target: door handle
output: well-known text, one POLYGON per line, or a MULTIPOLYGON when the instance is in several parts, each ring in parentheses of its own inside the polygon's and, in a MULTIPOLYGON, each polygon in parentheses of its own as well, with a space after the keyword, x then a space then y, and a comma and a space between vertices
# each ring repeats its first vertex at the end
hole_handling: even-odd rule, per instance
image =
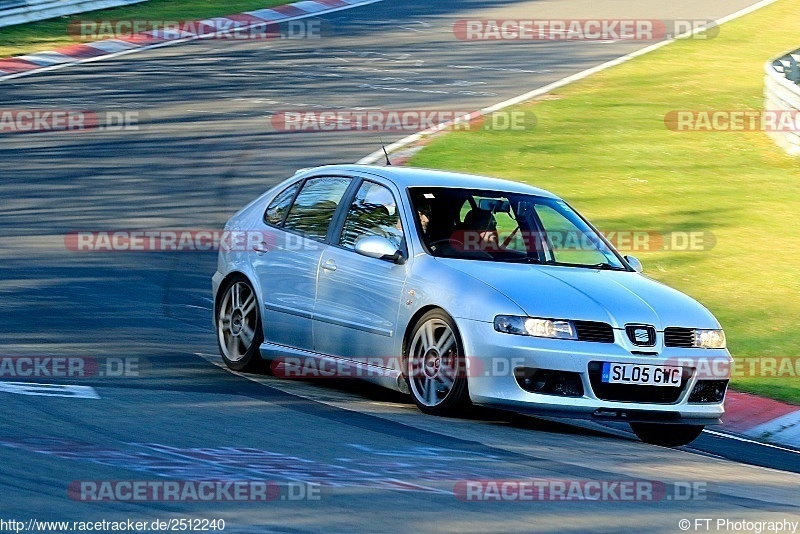
POLYGON ((261 255, 268 252, 269 248, 267 243, 262 241, 262 242, 257 245, 253 245, 253 249, 257 254, 261 255))
POLYGON ((322 265, 322 269, 326 271, 332 272, 336 270, 337 268, 335 263, 332 259, 327 261, 322 265))

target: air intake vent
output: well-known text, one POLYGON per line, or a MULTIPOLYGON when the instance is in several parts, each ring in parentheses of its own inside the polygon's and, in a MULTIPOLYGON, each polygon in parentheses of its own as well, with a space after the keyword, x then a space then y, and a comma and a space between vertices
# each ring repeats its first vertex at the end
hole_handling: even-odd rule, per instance
POLYGON ((614 343, 614 332, 612 327, 607 323, 587 321, 573 321, 574 326, 576 327, 578 339, 582 341, 589 341, 605 343, 614 343))
POLYGON ((664 334, 664 343, 666 347, 677 347, 690 348, 694 346, 695 330, 691 328, 670 327, 665 329, 664 334))

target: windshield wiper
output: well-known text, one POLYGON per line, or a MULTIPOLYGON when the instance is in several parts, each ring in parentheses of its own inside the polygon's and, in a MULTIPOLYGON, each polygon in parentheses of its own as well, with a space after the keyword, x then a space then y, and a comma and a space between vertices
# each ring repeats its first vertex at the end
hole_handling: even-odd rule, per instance
POLYGON ((625 267, 616 267, 612 265, 607 263, 587 264, 581 264, 569 263, 553 261, 547 261, 543 263, 546 265, 552 265, 570 267, 584 268, 593 269, 608 270, 619 271, 626 271, 625 267))
POLYGON ((495 261, 499 261, 513 263, 537 264, 542 264, 542 261, 537 258, 531 257, 523 257, 519 258, 498 259, 495 261))
POLYGON ((599 264, 585 265, 578 265, 576 266, 606 270, 612 270, 616 271, 627 270, 620 267, 611 266, 613 265, 606 263, 597 263, 599 264))

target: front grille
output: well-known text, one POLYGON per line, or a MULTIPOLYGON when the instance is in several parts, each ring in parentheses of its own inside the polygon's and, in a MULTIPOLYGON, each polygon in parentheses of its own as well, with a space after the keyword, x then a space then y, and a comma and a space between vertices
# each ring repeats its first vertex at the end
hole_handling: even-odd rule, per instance
POLYGON ((688 380, 688 376, 683 376, 680 387, 620 384, 610 384, 601 382, 602 362, 590 362, 588 370, 592 390, 598 399, 609 401, 654 403, 661 404, 671 404, 677 402, 685 388, 688 380))
POLYGON ((589 341, 605 343, 614 343, 614 333, 613 329, 609 324, 601 322, 585 321, 572 321, 577 331, 577 339, 583 341, 589 341))
POLYGON ((695 330, 691 328, 673 327, 669 327, 664 330, 664 343, 666 347, 672 347, 691 348, 694 346, 695 330))

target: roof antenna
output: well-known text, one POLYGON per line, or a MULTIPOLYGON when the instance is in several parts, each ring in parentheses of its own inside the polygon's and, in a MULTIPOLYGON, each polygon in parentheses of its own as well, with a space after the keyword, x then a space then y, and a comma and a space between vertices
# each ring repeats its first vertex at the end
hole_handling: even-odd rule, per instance
POLYGON ((391 166, 392 165, 385 147, 381 137, 379 137, 385 157, 387 166, 391 166))

